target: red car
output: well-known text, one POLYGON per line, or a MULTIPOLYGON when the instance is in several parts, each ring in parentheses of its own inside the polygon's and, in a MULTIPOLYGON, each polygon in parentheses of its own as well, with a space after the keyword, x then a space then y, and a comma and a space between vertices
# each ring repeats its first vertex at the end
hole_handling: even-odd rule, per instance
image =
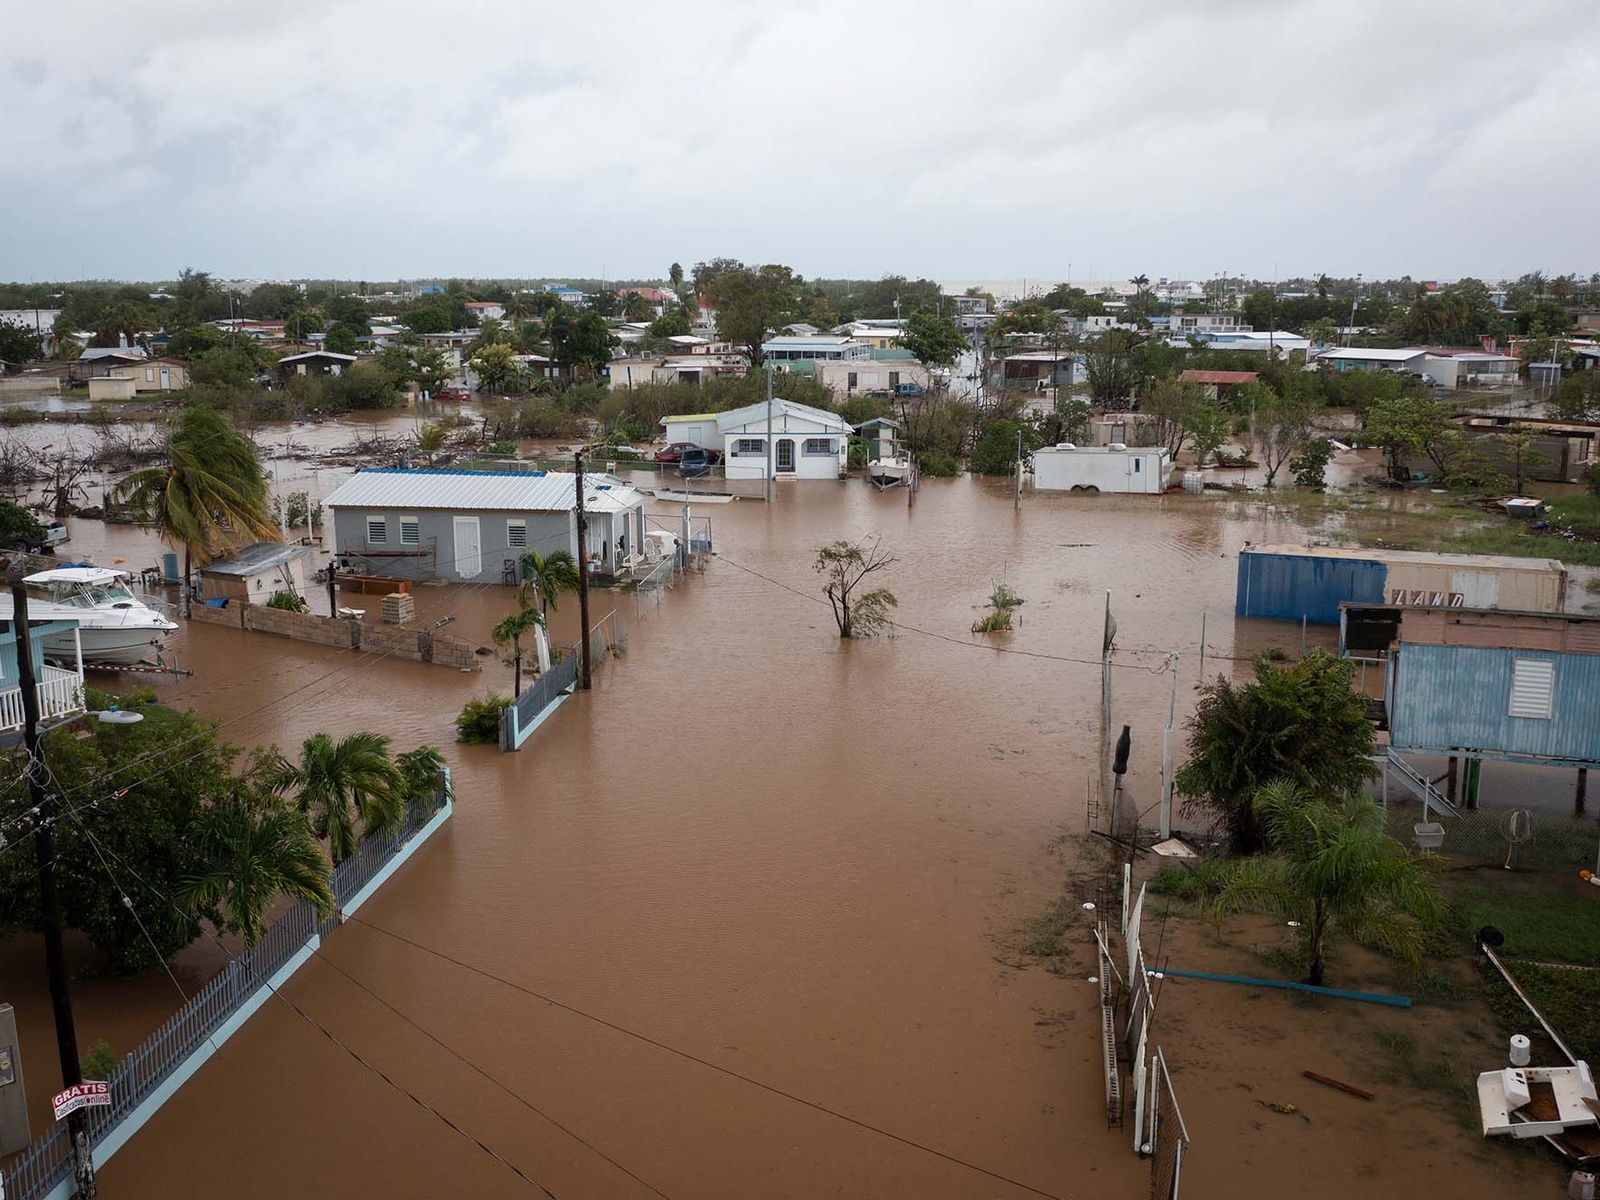
POLYGON ((433 399, 438 402, 470 402, 473 398, 471 392, 464 388, 444 388, 433 393, 433 399))
MULTIPOLYGON (((660 463, 680 463, 686 451, 699 451, 703 449, 694 443, 686 442, 674 442, 655 452, 653 460, 660 463)), ((708 463, 714 463, 720 460, 721 455, 717 452, 712 450, 704 450, 708 463)))

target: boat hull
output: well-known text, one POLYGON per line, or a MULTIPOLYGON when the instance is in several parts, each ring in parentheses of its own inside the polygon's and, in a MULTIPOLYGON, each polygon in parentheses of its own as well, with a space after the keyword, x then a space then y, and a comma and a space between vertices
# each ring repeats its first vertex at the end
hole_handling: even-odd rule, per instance
MULTIPOLYGON (((172 630, 152 627, 85 627, 77 631, 83 664, 131 665, 146 660, 160 645, 172 630)), ((74 659, 74 641, 71 633, 44 638, 43 647, 46 658, 74 659)))
POLYGON ((868 475, 872 482, 881 487, 893 486, 904 482, 909 472, 909 463, 887 460, 877 460, 868 465, 868 475))

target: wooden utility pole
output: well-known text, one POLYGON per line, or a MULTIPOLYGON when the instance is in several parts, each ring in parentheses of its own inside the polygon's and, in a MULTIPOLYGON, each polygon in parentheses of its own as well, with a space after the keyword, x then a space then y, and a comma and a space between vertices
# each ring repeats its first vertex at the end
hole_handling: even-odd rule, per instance
POLYGON ((578 548, 578 586, 581 628, 578 682, 580 690, 589 690, 591 681, 589 600, 588 591, 588 564, 587 521, 584 502, 584 476, 583 453, 581 449, 575 453, 575 483, 578 548))
MULTIPOLYGON (((45 771, 40 743, 38 694, 31 653, 28 618, 28 595, 21 581, 12 581, 13 621, 24 721, 24 742, 27 780, 34 817, 34 840, 48 980, 64 1089, 83 1083, 67 976, 56 882, 52 827, 55 799, 44 787, 45 771)), ((80 1108, 68 1116, 78 1197, 93 1198, 97 1193, 87 1127, 87 1112, 80 1108)))
POLYGON ((329 561, 327 580, 327 592, 330 609, 329 618, 338 617, 337 592, 337 560, 336 556, 329 561))

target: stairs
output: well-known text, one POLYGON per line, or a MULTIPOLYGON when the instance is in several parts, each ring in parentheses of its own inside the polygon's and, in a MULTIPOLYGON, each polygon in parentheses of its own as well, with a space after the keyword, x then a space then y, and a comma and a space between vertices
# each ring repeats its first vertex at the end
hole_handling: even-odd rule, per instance
POLYGON ((1427 808, 1454 817, 1460 817, 1460 811, 1433 784, 1427 777, 1416 770, 1397 754, 1389 749, 1380 754, 1372 756, 1372 760, 1391 778, 1395 778, 1425 804, 1427 808))

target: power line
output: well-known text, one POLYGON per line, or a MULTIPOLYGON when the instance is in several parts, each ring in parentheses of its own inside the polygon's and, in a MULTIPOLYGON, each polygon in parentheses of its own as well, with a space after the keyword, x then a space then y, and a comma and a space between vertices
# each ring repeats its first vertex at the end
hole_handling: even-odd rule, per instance
POLYGON ((448 954, 351 914, 346 922, 362 925, 418 950, 564 1011, 726 1076, 909 1147, 1049 1200, 1061 1200, 1053 1194, 960 1157, 837 1110, 601 1017, 448 954))
MULTIPOLYGON (((244 963, 244 969, 276 998, 283 1002, 304 1021, 352 1059, 423 1110, 505 1167, 529 1185, 552 1200, 559 1200, 555 1193, 540 1183, 469 1131, 440 1112, 351 1047, 289 998, 250 965, 244 963)), ((216 936, 205 929, 202 923, 159 889, 141 876, 112 850, 108 850, 112 857, 153 895, 164 902, 192 924, 234 963, 241 962, 216 936)), ((86 826, 80 826, 88 839, 94 843, 98 841, 86 826)))

